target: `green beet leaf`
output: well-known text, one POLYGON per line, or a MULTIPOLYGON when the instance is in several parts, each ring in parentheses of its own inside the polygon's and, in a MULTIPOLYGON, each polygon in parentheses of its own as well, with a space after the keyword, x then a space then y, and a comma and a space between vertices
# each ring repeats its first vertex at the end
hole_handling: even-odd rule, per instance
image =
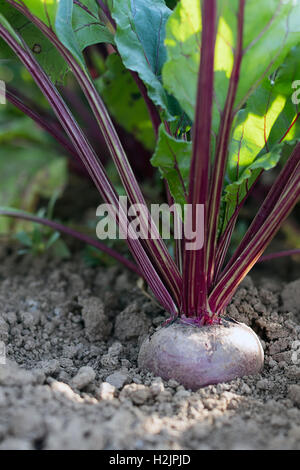
POLYGON ((155 152, 151 160, 152 165, 159 168, 162 176, 168 183, 171 195, 176 203, 183 205, 187 203, 188 180, 191 158, 191 142, 183 140, 176 139, 167 133, 163 125, 161 125, 159 129, 159 138, 155 152))
POLYGON ((83 50, 87 47, 96 44, 103 43, 109 43, 114 44, 114 35, 109 29, 109 28, 99 17, 97 2, 94 0, 84 0, 80 2, 84 9, 78 3, 74 4, 73 15, 73 27, 80 49, 83 50))
POLYGON ((168 101, 167 94, 163 87, 161 80, 162 67, 166 59, 166 49, 164 45, 165 33, 165 26, 171 12, 163 0, 115 0, 113 3, 112 15, 117 25, 115 40, 116 45, 126 68, 136 71, 147 87, 149 96, 156 105, 168 115, 168 101))
MULTIPOLYGON (((300 41, 300 5, 292 1, 282 2, 278 0, 267 0, 258 4, 256 0, 247 0, 244 19, 243 55, 240 78, 235 104, 235 110, 240 109, 252 92, 257 88, 263 77, 272 73, 283 60, 292 47, 300 41)), ((167 22, 166 29, 166 44, 168 55, 168 59, 163 68, 163 82, 167 90, 175 96, 190 118, 194 118, 201 45, 201 15, 200 2, 196 0, 182 0, 177 6, 167 22)), ((228 85, 234 61, 234 52, 236 45, 238 0, 218 0, 218 25, 215 55, 215 95, 213 115, 213 133, 217 134, 221 114, 224 107, 228 85)))
POLYGON ((225 189, 226 213, 225 227, 235 208, 243 199, 262 170, 272 169, 279 161, 286 143, 293 145, 300 137, 300 112, 299 108, 300 100, 296 100, 295 90, 292 86, 300 71, 300 46, 292 49, 285 61, 270 79, 266 78, 249 99, 245 108, 239 111, 235 123, 229 154, 227 166, 227 185, 225 189))

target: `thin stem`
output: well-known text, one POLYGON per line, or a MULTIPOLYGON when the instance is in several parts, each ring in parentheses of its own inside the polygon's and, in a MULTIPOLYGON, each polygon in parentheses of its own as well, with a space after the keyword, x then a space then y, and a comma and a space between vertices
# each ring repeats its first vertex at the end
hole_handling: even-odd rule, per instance
POLYGON ((96 19, 98 19, 97 15, 93 14, 86 5, 82 4, 79 0, 73 0, 73 3, 77 5, 85 11, 90 15, 96 19))
POLYGON ((272 253, 263 256, 256 262, 259 263, 260 263, 272 260, 290 256, 300 255, 300 249, 293 249, 289 250, 285 250, 280 252, 272 253))
POLYGON ((108 7, 105 3, 105 2, 101 0, 97 0, 97 2, 99 6, 100 7, 107 18, 108 20, 115 29, 116 27, 116 26, 115 22, 112 17, 110 11, 108 7))
POLYGON ((5 216, 12 218, 20 219, 29 221, 43 225, 48 226, 57 231, 63 233, 81 241, 107 254, 125 266, 130 270, 134 272, 139 275, 142 275, 140 271, 136 265, 111 248, 87 235, 79 232, 71 228, 57 222, 20 211, 16 210, 4 210, 0 209, 0 215, 5 216))
POLYGON ((300 115, 299 111, 296 116, 285 133, 284 134, 282 138, 281 138, 279 142, 281 143, 289 133, 294 126, 298 120, 300 116, 300 115))
MULTIPOLYGON (((66 86, 64 86, 59 88, 62 95, 73 111, 76 116, 80 117, 80 122, 84 123, 84 127, 89 136, 96 142, 100 141, 99 136, 99 129, 98 125, 89 109, 86 105, 82 100, 80 95, 77 89, 73 90, 66 86)), ((102 139, 102 147, 104 145, 102 139)))
POLYGON ((224 181, 231 128, 234 116, 234 104, 239 80, 241 64, 243 55, 243 38, 244 22, 245 0, 240 0, 239 5, 237 43, 233 68, 231 75, 225 106, 221 118, 220 130, 217 141, 217 146, 212 179, 212 184, 209 202, 209 210, 210 218, 208 232, 208 262, 207 266, 208 270, 208 284, 210 285, 214 277, 215 265, 216 258, 217 234, 218 220, 224 181))
MULTIPOLYGON (((193 222, 196 218, 197 205, 200 204, 204 206, 205 216, 205 228, 207 224, 208 215, 207 208, 210 165, 211 128, 212 124, 213 88, 214 78, 214 62, 216 31, 216 0, 203 0, 203 24, 200 65, 199 69, 193 145, 189 187, 189 192, 188 201, 192 208, 190 216, 187 221, 188 226, 192 229, 193 222)), ((185 247, 184 258, 184 271, 183 275, 184 283, 184 312, 189 316, 201 316, 207 314, 207 290, 206 267, 206 233, 204 239, 204 245, 202 249, 188 250, 185 247)))
POLYGON ((148 95, 147 89, 143 82, 135 71, 129 70, 138 87, 141 94, 147 107, 148 111, 152 124, 156 139, 158 136, 158 130, 161 123, 161 119, 158 111, 156 107, 148 95))

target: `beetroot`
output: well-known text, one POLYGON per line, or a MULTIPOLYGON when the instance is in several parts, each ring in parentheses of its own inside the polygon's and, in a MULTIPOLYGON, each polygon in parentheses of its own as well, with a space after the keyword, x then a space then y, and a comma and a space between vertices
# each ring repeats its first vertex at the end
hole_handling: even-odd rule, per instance
MULTIPOLYGON (((50 16, 35 5, 39 2, 8 0, 0 3, 0 52, 6 54, 6 45, 25 66, 58 119, 31 105, 31 101, 5 86, 0 86, 0 100, 8 100, 54 137, 71 155, 82 163, 106 204, 97 214, 108 211, 113 224, 112 229, 99 231, 109 238, 126 240, 133 261, 98 241, 55 222, 10 208, 0 207, 0 214, 38 222, 87 242, 114 257, 143 278, 161 307, 174 319, 181 315, 181 319, 158 331, 143 344, 139 360, 141 366, 167 379, 173 378, 193 389, 207 384, 221 382, 260 371, 263 363, 263 352, 257 336, 245 325, 221 320, 239 285, 256 262, 296 253, 290 250, 261 257, 263 253, 300 198, 300 149, 299 102, 295 70, 299 68, 300 42, 299 6, 297 1, 260 2, 260 22, 246 0, 239 0, 233 9, 226 0, 181 0, 172 13, 163 0, 136 0, 138 15, 134 14, 131 3, 117 0, 109 6, 99 0, 88 8, 80 2, 59 2, 59 8, 51 8, 50 16), (110 110, 117 122, 119 113, 106 91, 117 88, 125 73, 137 86, 132 96, 144 99, 152 125, 156 144, 151 164, 158 169, 165 183, 167 207, 158 204, 161 194, 149 210, 144 193, 129 163, 138 159, 137 150, 127 155, 104 101, 111 103, 110 110), (70 69, 82 92, 110 153, 118 178, 111 179, 107 170, 56 87, 51 62, 53 55, 41 50, 39 61, 19 26, 19 12, 39 30, 65 62, 63 70, 70 69), (108 61, 102 71, 104 102, 98 91, 99 86, 92 80, 97 64, 88 52, 84 55, 80 52, 94 43, 94 33, 85 30, 85 42, 78 38, 78 24, 93 23, 100 13, 107 19, 103 40, 108 41, 109 58, 123 61, 120 69, 108 61), (239 224, 242 209, 260 178, 279 163, 283 147, 287 158, 265 198, 258 202, 258 210, 238 245, 234 240, 234 229, 239 224), (231 50, 225 72, 221 49, 224 45, 231 50), (223 37, 224 24, 230 26, 230 41, 223 37), (168 231, 160 216, 162 211, 168 216, 168 231), (288 31, 286 27, 290 18, 299 18, 288 31), (260 125, 261 110, 268 125, 260 125), (106 87, 104 74, 109 79, 110 85, 106 87), (147 57, 142 45, 147 43, 147 57), (288 153, 286 143, 292 144, 288 153)), ((136 136, 139 113, 130 105, 126 109, 132 133, 136 136)), ((124 126, 124 106, 120 104, 120 124, 124 126)))
POLYGON ((176 322, 160 329, 151 336, 146 338, 141 347, 138 360, 140 368, 145 369, 166 380, 175 379, 187 388, 195 390, 206 385, 229 381, 235 378, 259 373, 263 367, 264 357, 263 349, 257 336, 252 329, 242 323, 238 323, 231 320, 222 320, 222 324, 211 325, 202 327, 183 324, 179 319, 176 322))

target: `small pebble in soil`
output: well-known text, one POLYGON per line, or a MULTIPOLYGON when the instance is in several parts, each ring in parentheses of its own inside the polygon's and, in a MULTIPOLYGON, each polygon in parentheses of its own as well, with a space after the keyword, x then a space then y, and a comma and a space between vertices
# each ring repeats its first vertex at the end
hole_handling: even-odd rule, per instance
POLYGON ((81 390, 95 380, 96 374, 94 370, 91 367, 87 366, 83 366, 85 367, 81 367, 75 377, 72 378, 71 383, 73 387, 79 390, 81 390))
POLYGON ((130 378, 128 374, 124 372, 120 371, 117 371, 110 375, 106 378, 106 382, 107 382, 115 387, 115 388, 120 389, 126 384, 130 382, 130 378))

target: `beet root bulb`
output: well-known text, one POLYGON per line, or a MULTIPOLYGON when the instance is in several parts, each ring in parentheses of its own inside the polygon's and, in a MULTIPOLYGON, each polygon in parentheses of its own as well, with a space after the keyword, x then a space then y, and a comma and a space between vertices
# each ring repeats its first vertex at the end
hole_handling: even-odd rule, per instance
POLYGON ((184 324, 178 321, 168 326, 161 328, 143 342, 139 353, 138 362, 140 368, 151 372, 165 380, 174 379, 187 388, 195 390, 207 385, 230 381, 234 378, 257 374, 261 371, 264 361, 264 353, 260 342, 253 330, 244 324, 231 321, 223 320, 222 324, 198 327, 184 324))

